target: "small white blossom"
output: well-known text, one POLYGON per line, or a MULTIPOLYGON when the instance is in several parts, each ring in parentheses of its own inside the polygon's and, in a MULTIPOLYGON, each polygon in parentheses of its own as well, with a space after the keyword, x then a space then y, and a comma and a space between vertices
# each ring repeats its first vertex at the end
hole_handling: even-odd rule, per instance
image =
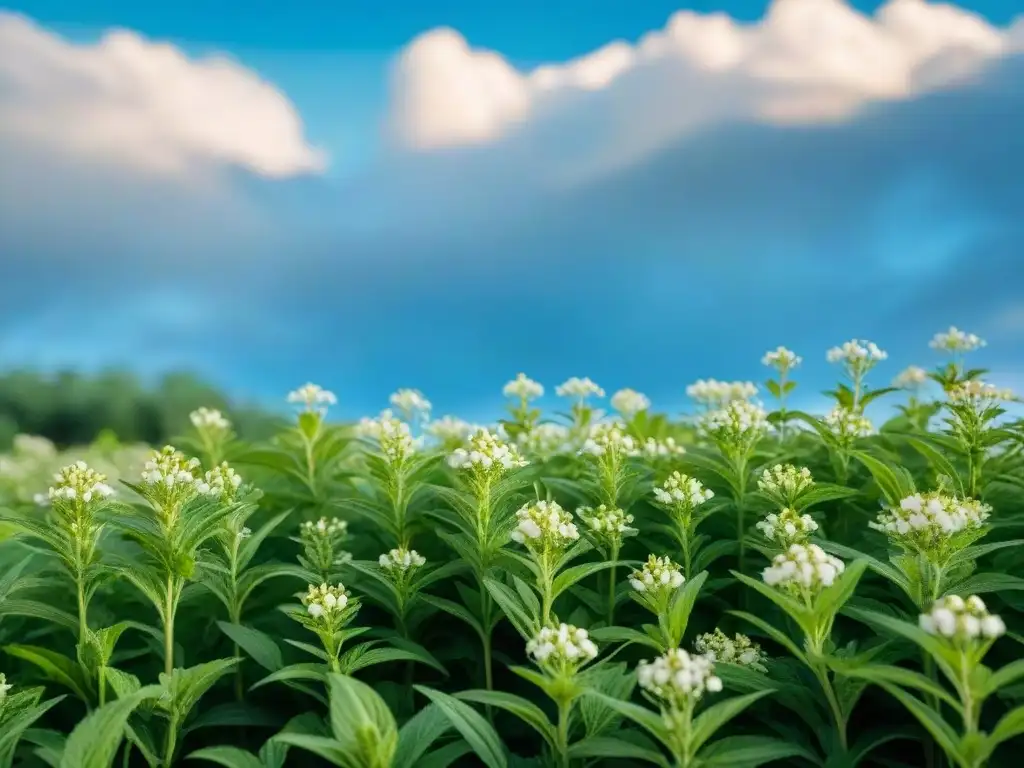
POLYGON ((978 596, 970 596, 966 600, 958 596, 950 595, 935 602, 929 613, 920 615, 919 626, 927 633, 948 639, 960 644, 967 644, 979 640, 993 640, 1003 635, 1006 630, 1005 624, 999 616, 989 613, 983 601, 978 596))
POLYGON ((393 549, 379 557, 379 566, 383 569, 390 571, 406 572, 423 566, 426 562, 425 558, 420 555, 414 550, 410 550, 403 547, 393 549))
POLYGON ((424 429, 426 433, 446 446, 452 445, 456 446, 464 444, 472 434, 482 427, 451 416, 445 416, 429 422, 424 429))
POLYGON ((393 464, 399 464, 414 454, 418 447, 418 441, 412 437, 409 424, 395 417, 390 410, 384 410, 377 419, 363 418, 356 427, 356 433, 361 437, 376 443, 381 453, 393 464))
POLYGON ((506 383, 503 389, 503 396, 510 398, 516 398, 526 402, 543 396, 544 392, 544 387, 537 382, 529 378, 523 373, 519 373, 516 378, 506 383))
POLYGON ((845 568, 845 564, 837 558, 828 554, 818 546, 813 544, 792 544, 786 552, 773 558, 771 565, 763 570, 762 579, 767 585, 794 591, 817 592, 832 585, 845 568))
POLYGON ((601 457, 610 454, 625 456, 636 456, 640 453, 636 440, 625 432, 623 425, 617 422, 600 422, 592 425, 589 434, 580 450, 580 454, 587 454, 597 457, 601 457))
POLYGON ((733 400, 721 408, 712 410, 705 414, 698 425, 700 433, 721 444, 737 450, 743 450, 753 447, 772 427, 768 420, 767 413, 760 405, 744 400, 733 400))
POLYGON ((766 657, 759 645, 753 642, 745 635, 737 633, 734 638, 730 638, 717 627, 713 633, 705 633, 697 638, 694 645, 695 651, 711 661, 732 663, 750 668, 760 672, 766 672, 764 664, 766 657))
POLYGON ((653 493, 658 502, 667 505, 683 504, 693 509, 714 497, 714 492, 704 487, 700 481, 675 470, 666 480, 662 486, 654 489, 653 493))
POLYGON ((529 462, 524 459, 515 445, 504 442, 496 435, 486 429, 479 429, 469 440, 468 447, 455 449, 448 457, 448 465, 455 469, 469 469, 491 473, 497 473, 526 466, 529 462))
POLYGON ((145 462, 141 477, 142 483, 158 496, 166 497, 165 501, 174 501, 183 502, 195 495, 201 464, 197 458, 188 458, 169 444, 159 451, 154 451, 149 460, 145 462))
POLYGON ((399 389, 390 396, 389 401, 392 406, 399 409, 410 421, 416 418, 427 418, 432 408, 431 402, 424 397, 422 393, 414 389, 399 389))
POLYGON ((545 626, 527 643, 526 652, 538 665, 550 671, 558 673, 570 673, 592 660, 598 655, 598 648, 589 637, 587 631, 561 622, 558 626, 545 626))
POLYGON ((228 500, 234 497, 235 493, 242 483, 242 478, 225 461, 205 474, 202 480, 197 480, 196 487, 197 492, 201 495, 228 500))
POLYGON ((995 406, 1002 402, 1015 401, 1016 397, 1010 389, 997 387, 979 380, 971 380, 955 385, 948 393, 949 403, 961 405, 968 405, 981 410, 995 406))
POLYGON ((577 508, 576 515, 590 530, 593 538, 608 545, 617 546, 621 543, 624 534, 633 531, 630 527, 635 517, 617 508, 611 508, 603 504, 596 508, 588 507, 577 508))
POLYGON ((766 352, 761 361, 763 365, 774 368, 781 373, 786 373, 798 367, 802 362, 802 358, 792 351, 783 346, 780 346, 773 350, 766 352))
POLYGON ((308 539, 344 537, 347 533, 347 522, 336 517, 329 520, 325 516, 316 521, 306 521, 300 524, 300 535, 308 539))
POLYGON ((928 374, 926 370, 918 366, 909 366, 897 375, 893 381, 893 386, 901 389, 914 390, 923 386, 928 381, 928 374))
POLYGON ((874 433, 874 427, 872 423, 862 412, 841 406, 835 406, 824 418, 824 422, 829 429, 843 444, 847 444, 858 438, 869 436, 874 433))
POLYGON ((783 465, 777 464, 770 468, 766 468, 762 473, 758 481, 758 487, 760 491, 784 506, 793 506, 798 498, 812 487, 814 483, 810 470, 806 467, 798 468, 790 464, 783 465))
POLYGON ((646 439, 641 447, 641 452, 643 456, 649 459, 662 459, 685 454, 686 450, 684 446, 678 444, 674 438, 670 436, 662 439, 658 439, 651 437, 646 439))
POLYGON ((522 433, 517 436, 516 442, 526 455, 542 459, 547 459, 570 451, 572 434, 570 428, 564 425, 555 423, 541 423, 522 433))
POLYGON ((650 555, 647 561, 640 570, 633 571, 628 580, 633 590, 639 593, 648 593, 658 596, 664 596, 683 586, 685 579, 679 566, 667 557, 658 557, 654 555, 650 555))
POLYGON ((582 401, 592 396, 600 397, 604 397, 605 393, 603 389, 588 378, 583 378, 573 377, 556 387, 556 394, 560 397, 576 398, 582 401))
POLYGON ((547 551, 564 549, 579 538, 579 533, 573 521, 572 515, 555 502, 542 500, 522 506, 516 513, 517 526, 511 535, 512 540, 523 545, 534 551, 547 551))
POLYGON ((0 703, 2 703, 13 686, 7 683, 5 674, 0 672, 0 703))
POLYGON ((785 548, 795 543, 805 543, 810 538, 811 534, 818 530, 818 525, 809 514, 799 514, 790 508, 786 508, 777 513, 771 513, 763 520, 757 523, 755 527, 769 540, 785 548))
POLYGON ((194 427, 201 430, 227 431, 231 426, 230 421, 218 410, 205 407, 201 407, 190 413, 190 420, 194 427))
POLYGON ((79 501, 85 504, 105 499, 114 495, 114 491, 106 482, 106 476, 92 469, 83 461, 78 461, 73 464, 65 467, 53 476, 57 484, 49 488, 48 495, 48 502, 53 503, 59 501, 79 501))
POLYGON ((758 389, 756 385, 751 382, 738 381, 730 382, 725 382, 712 379, 702 379, 687 387, 686 392, 687 396, 701 404, 710 407, 721 407, 735 400, 747 400, 757 395, 758 389))
POLYGON ((967 333, 951 326, 947 331, 936 333, 928 344, 932 349, 954 354, 970 352, 986 346, 986 342, 973 333, 967 333))
POLYGON ((325 583, 318 586, 309 585, 307 594, 302 597, 302 603, 306 608, 309 615, 315 619, 328 618, 332 615, 345 609, 349 601, 349 595, 343 584, 329 585, 325 583))
POLYGON ((244 527, 239 530, 237 535, 238 539, 243 540, 251 537, 252 533, 251 529, 247 527, 244 527))
POLYGON ((317 411, 324 412, 327 406, 335 405, 338 401, 333 393, 313 383, 308 383, 288 394, 287 399, 289 403, 302 405, 306 411, 317 411))
POLYGON ((888 356, 886 352, 882 350, 873 342, 856 340, 851 340, 839 346, 829 349, 826 355, 827 361, 831 363, 842 363, 848 370, 862 374, 879 362, 886 360, 888 356))
POLYGON ((639 686, 657 701, 666 710, 675 712, 684 710, 703 697, 704 693, 715 693, 722 690, 722 682, 714 673, 714 663, 703 655, 692 655, 682 649, 676 648, 649 662, 644 660, 638 665, 637 672, 639 686))
POLYGON ((877 520, 868 524, 871 528, 883 532, 896 544, 917 553, 942 557, 951 544, 956 549, 956 538, 959 534, 981 529, 988 519, 991 507, 973 499, 961 499, 938 492, 916 493, 901 500, 899 507, 887 509, 878 515, 877 520))
POLYGON ((626 388, 618 391, 613 394, 610 401, 612 406, 619 414, 628 419, 632 417, 636 414, 649 409, 651 404, 649 399, 643 394, 634 390, 626 388))

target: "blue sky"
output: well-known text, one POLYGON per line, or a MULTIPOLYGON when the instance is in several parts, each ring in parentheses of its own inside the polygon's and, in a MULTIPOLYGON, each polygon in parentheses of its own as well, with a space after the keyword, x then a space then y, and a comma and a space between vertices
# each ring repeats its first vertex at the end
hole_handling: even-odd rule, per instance
POLYGON ((806 404, 833 379, 824 349, 853 337, 871 338, 891 353, 875 379, 882 386, 905 365, 937 362, 926 346, 931 334, 955 323, 990 340, 978 358, 1001 384, 1024 388, 1024 26, 1013 21, 1013 1, 938 8, 917 0, 846 5, 834 0, 781 0, 774 4, 522 2, 501 7, 455 1, 396 4, 384 15, 363 1, 298 10, 279 3, 27 2, 0 16, 0 362, 6 367, 131 367, 148 376, 180 367, 195 370, 243 398, 270 403, 309 378, 337 391, 343 416, 377 411, 397 386, 420 387, 441 411, 480 420, 496 414, 502 384, 521 370, 553 387, 571 375, 589 375, 609 390, 632 385, 672 412, 684 406, 684 387, 697 378, 763 378, 759 357, 781 343, 803 354, 806 404))

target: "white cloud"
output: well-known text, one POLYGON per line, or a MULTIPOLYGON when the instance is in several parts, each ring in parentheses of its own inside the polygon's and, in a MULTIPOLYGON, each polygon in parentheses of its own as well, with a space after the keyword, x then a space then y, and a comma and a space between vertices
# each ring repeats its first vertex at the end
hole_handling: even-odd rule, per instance
POLYGON ((224 57, 191 59, 170 44, 151 42, 129 31, 111 31, 95 44, 76 45, 42 29, 20 15, 0 12, 0 136, 88 160, 103 160, 151 172, 175 174, 212 163, 238 166, 267 177, 285 177, 323 169, 326 158, 305 141, 301 120, 287 97, 246 67, 224 57))
POLYGON ((473 49, 455 30, 431 30, 411 42, 396 62, 392 96, 392 128, 399 141, 409 148, 424 149, 483 143, 505 135, 517 125, 551 115, 587 92, 610 92, 604 107, 589 117, 591 133, 627 122, 628 128, 613 128, 613 139, 620 144, 626 129, 632 142, 651 145, 712 122, 733 119, 756 119, 775 122, 817 122, 843 118, 869 101, 905 98, 968 78, 993 59, 1024 47, 1024 22, 1004 30, 961 8, 915 0, 892 0, 872 17, 862 15, 840 0, 775 0, 764 19, 753 25, 742 24, 721 13, 702 15, 682 10, 671 17, 664 29, 647 34, 634 46, 618 40, 578 59, 520 72, 496 52, 473 49))

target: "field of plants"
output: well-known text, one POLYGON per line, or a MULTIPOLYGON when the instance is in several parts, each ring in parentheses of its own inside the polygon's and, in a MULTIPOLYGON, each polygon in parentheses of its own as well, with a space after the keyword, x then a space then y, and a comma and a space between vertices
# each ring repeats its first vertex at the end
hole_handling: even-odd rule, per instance
POLYGON ((1024 424, 1006 411, 1014 394, 986 383, 964 360, 985 342, 953 328, 931 340, 934 369, 908 368, 888 386, 876 385, 886 353, 870 341, 849 341, 823 356, 836 372, 835 408, 818 416, 789 408, 803 360, 782 346, 761 360, 771 377, 762 384, 700 380, 687 389, 696 414, 676 420, 655 414, 643 393, 623 389, 609 397, 591 380, 572 378, 556 388, 565 412, 544 413, 535 406, 545 389, 522 374, 504 386, 508 418, 489 428, 431 414, 431 405, 418 390, 398 390, 382 415, 350 425, 331 422, 335 394, 309 383, 287 396, 296 414, 289 427, 261 445, 240 441, 221 411, 200 407, 172 448, 104 446, 61 452, 44 439, 20 436, 0 465, 0 768, 213 765, 240 768, 335 765, 350 768, 690 767, 1019 766, 1024 731, 1024 424), (897 416, 875 426, 865 414, 889 402, 897 416))

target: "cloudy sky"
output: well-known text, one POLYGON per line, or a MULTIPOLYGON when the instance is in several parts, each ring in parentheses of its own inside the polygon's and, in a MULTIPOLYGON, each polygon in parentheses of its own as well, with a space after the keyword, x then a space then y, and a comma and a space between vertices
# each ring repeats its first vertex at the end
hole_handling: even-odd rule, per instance
POLYGON ((524 0, 499 6, 467 0, 400 0, 384 15, 368 0, 318 4, 314 11, 280 2, 147 4, 122 0, 17 0, 0 14, 0 366, 53 369, 128 366, 145 375, 190 368, 242 397, 270 403, 309 378, 337 392, 343 416, 378 411, 397 386, 420 387, 440 411, 484 419, 500 405, 500 386, 520 370, 552 387, 570 375, 589 376, 609 390, 628 385, 646 392, 660 410, 679 410, 687 383, 701 377, 760 379, 763 350, 783 343, 804 356, 805 405, 835 377, 824 361, 825 348, 854 337, 874 340, 891 354, 873 381, 884 386, 904 365, 938 362, 926 345, 932 334, 954 323, 989 340, 978 358, 998 384, 1024 387, 1024 21, 1013 19, 1015 0, 980 0, 962 7, 907 0, 850 5, 834 0, 621 3, 610 0, 524 0))

